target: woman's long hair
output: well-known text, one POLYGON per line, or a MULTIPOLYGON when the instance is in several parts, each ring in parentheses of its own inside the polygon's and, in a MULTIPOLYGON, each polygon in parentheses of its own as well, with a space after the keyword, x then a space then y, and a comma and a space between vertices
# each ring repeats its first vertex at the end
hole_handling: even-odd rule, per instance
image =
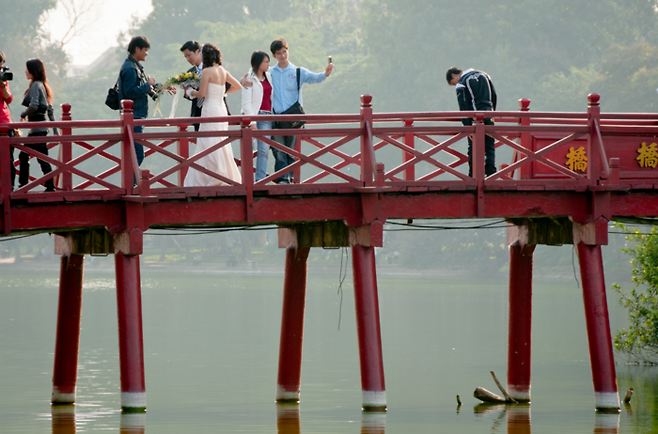
POLYGON ((216 64, 218 65, 222 65, 221 53, 219 49, 216 45, 209 43, 205 43, 202 48, 203 64, 204 68, 212 66, 216 64))
POLYGON ((267 58, 269 63, 270 58, 268 54, 262 51, 254 51, 252 54, 251 58, 251 62, 252 70, 257 77, 258 75, 258 71, 261 65, 265 58, 267 58))
POLYGON ((34 82, 42 82, 46 90, 48 103, 51 104, 54 98, 54 96, 48 82, 43 62, 37 58, 27 60, 26 65, 27 70, 32 76, 32 80, 29 87, 25 92, 26 96, 34 82))

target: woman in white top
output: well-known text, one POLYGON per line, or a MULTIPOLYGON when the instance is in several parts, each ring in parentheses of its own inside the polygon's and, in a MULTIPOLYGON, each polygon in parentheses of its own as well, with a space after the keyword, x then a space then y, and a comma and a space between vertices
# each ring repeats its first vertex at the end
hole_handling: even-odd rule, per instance
MULTIPOLYGON (((270 59, 268 55, 262 51, 256 51, 252 54, 251 61, 252 67, 248 73, 247 80, 251 81, 254 85, 242 88, 242 114, 251 116, 272 114, 272 81, 270 73, 268 72, 270 59)), ((266 176, 267 168, 267 163, 270 146, 262 141, 257 140, 257 156, 255 178, 256 182, 262 179, 266 176)), ((272 129, 272 121, 251 121, 251 129, 272 129)))
MULTIPOLYGON (((207 43, 202 47, 203 62, 204 66, 199 89, 195 90, 189 87, 184 90, 190 98, 205 98, 201 118, 227 116, 226 106, 224 102, 225 85, 228 81, 232 86, 227 93, 239 90, 242 86, 221 66, 222 62, 220 50, 214 45, 207 43)), ((240 171, 234 159, 231 145, 228 144, 196 160, 197 164, 212 172, 217 173, 226 179, 240 183, 241 179, 240 171)), ((227 182, 214 177, 195 169, 191 168, 185 177, 184 186, 189 187, 227 185, 227 182)), ((222 141, 226 137, 198 137, 195 154, 196 155, 222 141)), ((215 123, 201 123, 199 131, 219 131, 228 129, 228 122, 219 122, 215 123)))

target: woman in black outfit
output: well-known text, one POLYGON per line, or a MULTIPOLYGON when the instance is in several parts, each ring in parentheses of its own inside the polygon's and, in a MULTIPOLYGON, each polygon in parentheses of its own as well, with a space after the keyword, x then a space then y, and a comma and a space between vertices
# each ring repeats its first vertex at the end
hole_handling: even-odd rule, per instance
MULTIPOLYGON (((39 59, 31 59, 26 62, 26 77, 30 81, 30 85, 25 93, 25 97, 22 103, 26 108, 21 115, 22 123, 26 118, 30 122, 42 122, 46 121, 46 112, 50 121, 55 121, 52 104, 53 98, 53 94, 48 84, 45 70, 43 62, 39 59)), ((22 151, 19 155, 20 166, 19 181, 19 186, 22 187, 29 182, 29 163, 30 155, 22 151)), ((37 144, 27 144, 26 146, 48 156, 48 150, 47 143, 39 143, 37 144)), ((48 128, 32 128, 27 137, 40 136, 46 136, 48 132, 48 128)), ((50 164, 38 158, 44 176, 53 170, 50 164)), ((52 178, 45 181, 46 191, 55 191, 54 181, 52 178)), ((57 128, 54 128, 54 134, 59 135, 57 128)))

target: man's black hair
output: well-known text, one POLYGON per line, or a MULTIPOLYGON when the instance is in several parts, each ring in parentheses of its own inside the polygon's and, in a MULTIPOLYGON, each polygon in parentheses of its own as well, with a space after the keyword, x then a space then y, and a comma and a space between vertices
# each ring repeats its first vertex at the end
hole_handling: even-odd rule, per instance
POLYGON ((276 55, 276 52, 282 49, 288 49, 288 45, 284 38, 278 38, 271 43, 270 49, 273 55, 276 55))
POLYGON ((186 50, 188 50, 192 52, 196 52, 200 50, 201 46, 197 41, 190 40, 192 41, 188 41, 181 46, 180 51, 183 52, 186 50))
POLYGON ((128 53, 132 55, 133 54, 134 54, 137 48, 144 49, 144 48, 149 49, 150 49, 150 44, 147 38, 143 36, 134 36, 130 41, 128 48, 128 53))
POLYGON ((449 68, 446 74, 446 79, 449 84, 453 77, 451 76, 454 74, 460 74, 463 72, 462 69, 461 69, 457 67, 452 67, 450 68, 449 68))

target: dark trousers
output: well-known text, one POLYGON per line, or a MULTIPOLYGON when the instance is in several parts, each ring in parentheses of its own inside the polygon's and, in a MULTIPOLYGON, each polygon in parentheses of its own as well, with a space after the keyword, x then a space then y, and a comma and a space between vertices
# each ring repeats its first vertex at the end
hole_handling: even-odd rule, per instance
MULTIPOLYGON (((22 151, 19 155, 20 168, 19 179, 19 186, 23 186, 29 183, 29 177, 30 155, 22 151)), ((25 146, 47 156, 48 154, 48 150, 47 143, 39 143, 37 144, 26 144, 25 146)), ((48 163, 38 158, 38 163, 40 164, 42 172, 45 175, 52 171, 51 165, 48 163)), ((55 191, 54 181, 52 178, 46 181, 45 180, 46 191, 55 191)), ((29 133, 27 137, 42 136, 46 136, 48 131, 41 132, 29 133)))
MULTIPOLYGON (((134 142, 134 146, 136 154, 138 164, 140 167, 144 159, 144 150, 143 145, 140 144, 136 142, 134 142)), ((142 133, 143 131, 143 126, 134 126, 133 128, 133 132, 136 133, 142 133)))
MULTIPOLYGON (((493 174, 497 171, 495 161, 495 139, 485 134, 485 176, 489 176, 493 174)), ((470 137, 468 140, 468 155, 469 173, 469 177, 472 177, 472 140, 470 137)), ((494 125, 494 122, 489 118, 484 118, 484 125, 494 125)))
MULTIPOLYGON (((202 107, 199 107, 197 103, 198 101, 197 99, 193 99, 192 102, 192 106, 190 116, 193 117, 200 117, 202 113, 202 107)), ((195 131, 199 131, 200 125, 201 124, 197 123, 193 125, 195 131)))
MULTIPOLYGON (((276 172, 296 162, 293 156, 273 147, 271 147, 275 161, 275 172, 276 172)), ((274 136, 273 140, 293 150, 296 142, 296 136, 274 136)), ((288 184, 292 183, 293 179, 293 172, 291 171, 283 175, 276 180, 277 183, 288 184)))
MULTIPOLYGON (((14 147, 10 146, 10 168, 11 184, 12 190, 14 189, 15 181, 16 169, 14 163, 14 147)), ((14 133, 13 129, 8 131, 8 136, 10 137, 14 137, 14 133)))
POLYGON ((15 184, 15 180, 16 170, 14 163, 14 148, 10 146, 10 163, 11 181, 12 191, 13 189, 15 184))

